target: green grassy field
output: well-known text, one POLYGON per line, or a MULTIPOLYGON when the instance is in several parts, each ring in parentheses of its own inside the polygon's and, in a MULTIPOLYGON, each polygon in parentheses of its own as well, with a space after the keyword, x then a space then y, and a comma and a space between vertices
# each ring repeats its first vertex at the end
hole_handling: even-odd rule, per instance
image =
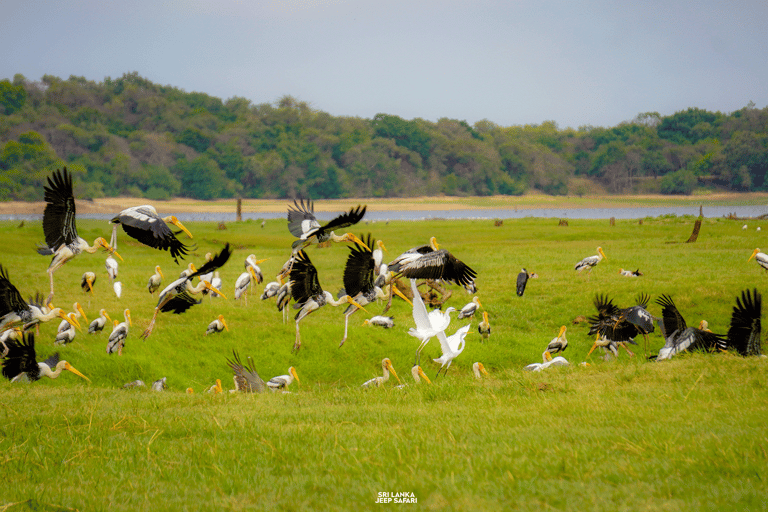
MULTIPOLYGON (((237 249, 221 273, 229 300, 207 298, 183 315, 160 314, 152 337, 140 340, 156 302, 144 288, 157 263, 164 270, 166 284, 182 270, 166 254, 142 246, 119 233, 121 300, 111 292, 102 255, 81 255, 55 273, 55 304, 66 307, 79 300, 91 321, 102 306, 116 319, 129 306, 134 321, 122 357, 105 355, 107 335, 80 334, 67 347, 52 347, 58 321, 43 325, 37 344, 39 360, 56 351, 92 380, 91 385, 69 373, 27 385, 0 383, 0 467, 6 483, 0 487, 0 510, 40 510, 49 505, 80 510, 332 510, 390 508, 477 510, 767 510, 768 463, 768 361, 729 354, 686 354, 662 363, 646 362, 641 344, 635 357, 605 362, 595 351, 582 367, 592 341, 585 324, 572 325, 575 316, 592 314, 595 293, 607 293, 621 306, 631 306, 637 293, 670 294, 690 325, 705 317, 715 332, 726 332, 737 293, 750 286, 764 291, 765 271, 747 259, 754 248, 766 244, 762 234, 732 221, 706 218, 697 242, 685 245, 695 218, 665 217, 642 221, 572 221, 564 228, 551 219, 506 220, 500 228, 491 221, 437 221, 374 223, 356 227, 385 241, 390 259, 432 237, 478 271, 478 295, 490 316, 493 335, 483 344, 473 324, 464 351, 434 385, 414 385, 409 374, 417 342, 406 333, 413 324, 410 306, 397 300, 390 311, 397 325, 389 330, 362 326, 365 312, 352 315, 348 342, 338 348, 343 332, 343 310, 327 306, 301 322, 302 350, 292 355, 295 329, 292 317, 284 324, 273 300, 260 302, 261 284, 247 302, 231 300, 234 284, 248 254, 270 259, 261 265, 268 282, 286 260, 292 239, 283 221, 228 223, 223 231, 214 223, 189 223, 198 248, 186 259, 200 265, 207 251, 218 251, 227 240, 237 249), (293 383, 290 394, 205 394, 218 377, 227 389, 233 386, 226 360, 234 349, 251 356, 264 379, 297 369, 302 384, 293 383), (541 353, 562 324, 567 326, 569 366, 532 374, 521 370, 526 364, 541 361, 541 353), (408 389, 360 389, 360 383, 379 374, 383 357, 389 357, 408 389), (589 276, 575 274, 573 265, 600 244, 608 256, 589 276), (522 298, 515 296, 514 281, 521 267, 539 273, 522 298), (136 378, 148 383, 167 376, 167 392, 121 388, 136 378), (96 294, 91 298, 79 290, 80 275, 87 269, 97 272, 96 294), (417 504, 376 503, 383 493, 412 492, 417 504), (205 327, 219 314, 225 315, 231 331, 204 337, 205 327), (470 371, 474 361, 483 361, 491 376, 476 382, 470 371), (645 276, 633 280, 617 274, 620 267, 641 270, 645 276)), ((47 258, 34 254, 34 244, 43 240, 40 222, 0 223, 0 234, 7 242, 0 261, 24 296, 48 290, 47 258)), ((347 248, 310 249, 323 286, 334 293, 340 288, 347 248)), ((90 241, 110 231, 106 222, 79 221, 79 234, 90 241)), ((440 349, 434 339, 426 348, 421 364, 432 379, 440 349)), ((459 308, 472 299, 464 290, 454 286, 448 304, 459 308)), ((653 353, 664 344, 659 333, 650 336, 653 353)), ((370 314, 380 314, 383 305, 371 305, 370 314)), ((465 323, 454 319, 448 333, 465 323)))

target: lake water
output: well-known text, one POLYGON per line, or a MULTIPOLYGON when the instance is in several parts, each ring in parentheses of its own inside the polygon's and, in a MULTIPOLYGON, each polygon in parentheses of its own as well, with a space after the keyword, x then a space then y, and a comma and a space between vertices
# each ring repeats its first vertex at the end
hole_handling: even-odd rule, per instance
MULTIPOLYGON (((365 219, 371 221, 403 220, 408 221, 435 219, 508 219, 532 217, 541 218, 576 219, 635 219, 668 215, 682 216, 686 215, 699 216, 699 206, 685 207, 657 207, 615 208, 574 208, 570 209, 554 208, 530 209, 468 209, 416 211, 412 210, 398 211, 385 211, 367 210, 365 219)), ((709 206, 704 208, 704 217, 722 217, 732 213, 740 217, 756 217, 768 213, 768 205, 757 205, 709 206)), ((207 222, 235 222, 236 213, 216 213, 175 213, 177 217, 186 222, 202 221, 207 222)), ((281 219, 286 218, 286 211, 279 212, 243 213, 242 220, 281 219)), ((42 214, 30 215, 0 215, 0 220, 13 221, 27 221, 42 220, 42 214)), ((109 221, 115 214, 80 214, 78 218, 109 221)), ((342 212, 318 212, 317 216, 320 221, 328 221, 342 212)))

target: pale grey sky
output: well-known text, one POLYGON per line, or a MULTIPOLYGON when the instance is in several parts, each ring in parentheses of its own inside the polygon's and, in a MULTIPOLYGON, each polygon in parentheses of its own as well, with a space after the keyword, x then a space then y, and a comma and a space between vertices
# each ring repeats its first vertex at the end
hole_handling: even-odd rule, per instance
POLYGON ((768 2, 762 0, 726 2, 659 0, 516 1, 358 0, 151 0, 55 0, 5 0, 0 11, 1 79, 20 73, 35 81, 47 73, 66 79, 72 74, 96 81, 134 71, 156 83, 226 98, 242 96, 256 104, 273 102, 288 94, 332 115, 371 118, 379 112, 434 121, 442 117, 476 122, 484 118, 503 126, 556 121, 560 127, 613 126, 650 110, 666 115, 691 107, 729 113, 753 101, 759 109, 768 104, 768 2))

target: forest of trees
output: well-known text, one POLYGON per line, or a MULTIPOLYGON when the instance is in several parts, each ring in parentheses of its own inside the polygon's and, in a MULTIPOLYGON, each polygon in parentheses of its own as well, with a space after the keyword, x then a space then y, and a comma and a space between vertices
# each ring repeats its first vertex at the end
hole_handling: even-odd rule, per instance
POLYGON ((177 196, 205 199, 236 197, 269 198, 403 197, 425 195, 520 195, 532 188, 551 195, 585 194, 585 183, 595 183, 610 193, 646 193, 689 194, 700 188, 739 191, 768 190, 768 107, 759 110, 752 104, 728 114, 692 108, 665 117, 651 111, 612 128, 586 126, 575 129, 560 129, 553 121, 535 125, 503 127, 486 120, 474 123, 444 118, 432 123, 421 119, 408 120, 382 113, 371 119, 331 116, 287 95, 274 104, 255 104, 238 96, 225 101, 208 95, 155 84, 134 72, 98 83, 74 76, 66 80, 47 75, 34 82, 21 75, 0 81, 0 200, 42 200, 44 182, 52 169, 66 165, 76 175, 77 197, 90 198, 125 195, 160 200, 177 196))

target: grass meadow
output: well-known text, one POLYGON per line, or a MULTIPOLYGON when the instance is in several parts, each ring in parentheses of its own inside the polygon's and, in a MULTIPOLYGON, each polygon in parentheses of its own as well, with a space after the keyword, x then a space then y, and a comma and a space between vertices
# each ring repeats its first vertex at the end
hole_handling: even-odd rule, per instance
MULTIPOLYGON (((663 217, 638 220, 571 220, 566 228, 553 219, 508 219, 499 227, 486 220, 371 223, 354 227, 386 242, 389 260, 436 235, 438 242, 477 271, 478 295, 490 317, 492 336, 482 343, 474 320, 464 351, 433 385, 414 385, 410 373, 417 341, 406 333, 413 324, 410 307, 399 299, 392 302, 393 330, 363 326, 364 312, 351 316, 349 338, 342 348, 343 310, 327 306, 301 322, 302 350, 292 355, 295 332, 293 313, 285 324, 273 300, 258 300, 264 285, 258 285, 246 303, 233 300, 234 283, 249 253, 268 260, 260 266, 269 282, 287 258, 292 238, 283 220, 230 223, 188 223, 198 248, 181 264, 118 233, 122 299, 112 293, 102 254, 79 256, 55 273, 55 304, 67 308, 79 300, 91 321, 103 307, 116 319, 129 307, 134 321, 122 357, 105 355, 107 334, 79 333, 69 346, 53 347, 58 320, 42 326, 37 342, 39 361, 56 351, 92 380, 89 384, 71 373, 29 384, 0 383, 0 510, 402 510, 768 510, 768 360, 727 354, 685 354, 660 363, 646 361, 641 342, 633 359, 622 351, 618 360, 603 361, 597 351, 586 359, 591 343, 586 324, 572 325, 574 317, 592 314, 595 293, 609 294, 621 307, 633 305, 637 293, 670 294, 690 325, 706 318, 714 332, 726 332, 737 293, 750 286, 765 292, 766 271, 747 259, 754 248, 768 245, 757 224, 705 218, 697 243, 685 244, 693 228, 694 217, 663 217), (150 321, 157 299, 147 294, 146 282, 158 263, 168 284, 188 262, 202 264, 206 252, 220 250, 226 240, 236 248, 221 274, 228 300, 208 298, 182 315, 159 314, 154 333, 144 342, 138 337, 150 321), (224 360, 235 350, 252 357, 264 380, 295 367, 302 384, 292 383, 290 394, 206 394, 217 378, 232 389, 232 375, 224 360), (532 374, 521 370, 528 363, 541 361, 541 354, 561 325, 567 325, 569 366, 532 374), (380 374, 383 357, 389 357, 407 388, 360 389, 360 383, 380 374), (601 245, 607 256, 589 276, 574 273, 573 265, 601 245), (515 279, 522 266, 537 273, 522 298, 515 295, 515 279), (168 390, 123 389, 123 384, 141 378, 146 384, 166 376, 168 390), (89 269, 98 275, 93 298, 79 288, 80 275, 89 269), (223 313, 231 331, 204 337, 207 324, 223 313), (382 493, 413 493, 416 503, 377 503, 382 493), (474 361, 482 361, 491 375, 478 382, 470 371, 474 361), (618 275, 619 268, 640 269, 645 275, 635 280, 618 275)), ((24 296, 48 291, 47 258, 33 252, 43 237, 41 222, 2 222, 0 235, 6 242, 0 261, 24 296)), ((342 270, 349 250, 339 245, 308 251, 324 288, 335 294, 342 285, 342 270)), ((105 221, 78 221, 79 234, 90 241, 112 229, 105 221)), ((433 378, 440 345, 433 339, 423 353, 422 367, 433 378)), ((472 298, 455 285, 447 304, 460 308, 472 298)), ((657 331, 649 337, 654 354, 664 343, 657 331)), ((368 306, 371 315, 381 313, 382 304, 368 306)), ((448 334, 466 322, 453 320, 448 334)), ((649 311, 660 316, 660 307, 652 303, 649 311)))

